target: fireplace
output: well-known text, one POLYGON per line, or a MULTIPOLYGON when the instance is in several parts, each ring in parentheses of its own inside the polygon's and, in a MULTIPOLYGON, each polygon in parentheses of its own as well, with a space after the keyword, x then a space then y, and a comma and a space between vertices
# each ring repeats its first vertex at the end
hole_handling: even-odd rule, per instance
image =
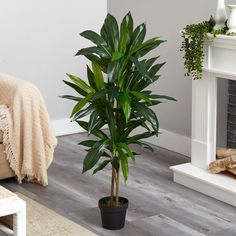
POLYGON ((209 164, 216 159, 216 147, 219 146, 225 147, 230 143, 229 136, 229 131, 227 134, 227 128, 232 122, 227 123, 227 119, 230 107, 222 112, 219 112, 219 103, 226 103, 225 106, 227 108, 228 99, 218 95, 221 93, 226 94, 227 90, 230 90, 230 84, 236 83, 236 36, 229 36, 221 35, 214 39, 207 41, 205 45, 205 57, 203 78, 192 82, 192 133, 191 162, 186 164, 171 167, 174 173, 174 181, 178 183, 220 200, 230 204, 236 206, 236 180, 223 174, 217 174, 217 175, 209 173, 208 168, 209 164), (229 82, 229 88, 228 85, 227 80, 231 80, 234 82, 229 82), (217 97, 222 99, 217 101, 217 97))

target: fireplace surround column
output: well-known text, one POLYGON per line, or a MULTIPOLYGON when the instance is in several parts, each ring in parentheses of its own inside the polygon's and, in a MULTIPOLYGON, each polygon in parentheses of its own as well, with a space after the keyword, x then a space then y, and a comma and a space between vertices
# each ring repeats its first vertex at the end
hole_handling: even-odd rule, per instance
POLYGON ((217 79, 213 77, 210 72, 204 72, 203 78, 205 79, 193 81, 192 86, 192 138, 191 161, 192 165, 202 169, 206 170, 210 162, 214 161, 216 142, 216 123, 217 101, 217 79))

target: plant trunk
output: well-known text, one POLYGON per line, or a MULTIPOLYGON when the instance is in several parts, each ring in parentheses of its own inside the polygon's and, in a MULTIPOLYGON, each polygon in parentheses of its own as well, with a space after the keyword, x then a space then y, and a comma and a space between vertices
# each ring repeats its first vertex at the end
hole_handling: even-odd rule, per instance
POLYGON ((117 208, 119 205, 119 187, 120 183, 119 176, 119 170, 120 169, 116 170, 116 200, 115 200, 117 208))
POLYGON ((111 184, 110 201, 110 205, 111 207, 113 206, 117 206, 118 208, 119 204, 119 191, 120 183, 119 174, 119 170, 116 170, 115 167, 112 167, 112 171, 111 184), (115 191, 115 195, 114 193, 115 191))
POLYGON ((113 206, 114 192, 115 177, 115 169, 112 165, 112 172, 111 183, 111 187, 110 202, 110 206, 112 207, 113 206))

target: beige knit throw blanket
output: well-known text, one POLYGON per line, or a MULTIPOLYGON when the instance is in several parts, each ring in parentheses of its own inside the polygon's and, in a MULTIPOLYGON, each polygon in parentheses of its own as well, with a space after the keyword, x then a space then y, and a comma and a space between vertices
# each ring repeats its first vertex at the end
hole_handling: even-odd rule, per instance
POLYGON ((45 104, 43 97, 37 88, 32 84, 22 80, 16 79, 8 75, 0 74, 0 129, 3 133, 3 142, 7 159, 11 168, 15 173, 19 183, 24 179, 42 184, 44 186, 48 185, 47 170, 53 159, 53 154, 57 141, 45 104))

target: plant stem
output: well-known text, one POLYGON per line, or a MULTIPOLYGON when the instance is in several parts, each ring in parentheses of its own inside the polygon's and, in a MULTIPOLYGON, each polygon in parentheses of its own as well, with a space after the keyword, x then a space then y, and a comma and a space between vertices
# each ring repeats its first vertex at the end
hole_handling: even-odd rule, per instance
POLYGON ((115 169, 112 165, 112 172, 111 183, 111 187, 110 202, 110 206, 113 206, 114 192, 114 185, 115 179, 115 175, 114 171, 115 173, 115 169))
POLYGON ((119 170, 120 169, 116 170, 116 205, 118 208, 119 204, 119 187, 120 183, 119 176, 119 170))

